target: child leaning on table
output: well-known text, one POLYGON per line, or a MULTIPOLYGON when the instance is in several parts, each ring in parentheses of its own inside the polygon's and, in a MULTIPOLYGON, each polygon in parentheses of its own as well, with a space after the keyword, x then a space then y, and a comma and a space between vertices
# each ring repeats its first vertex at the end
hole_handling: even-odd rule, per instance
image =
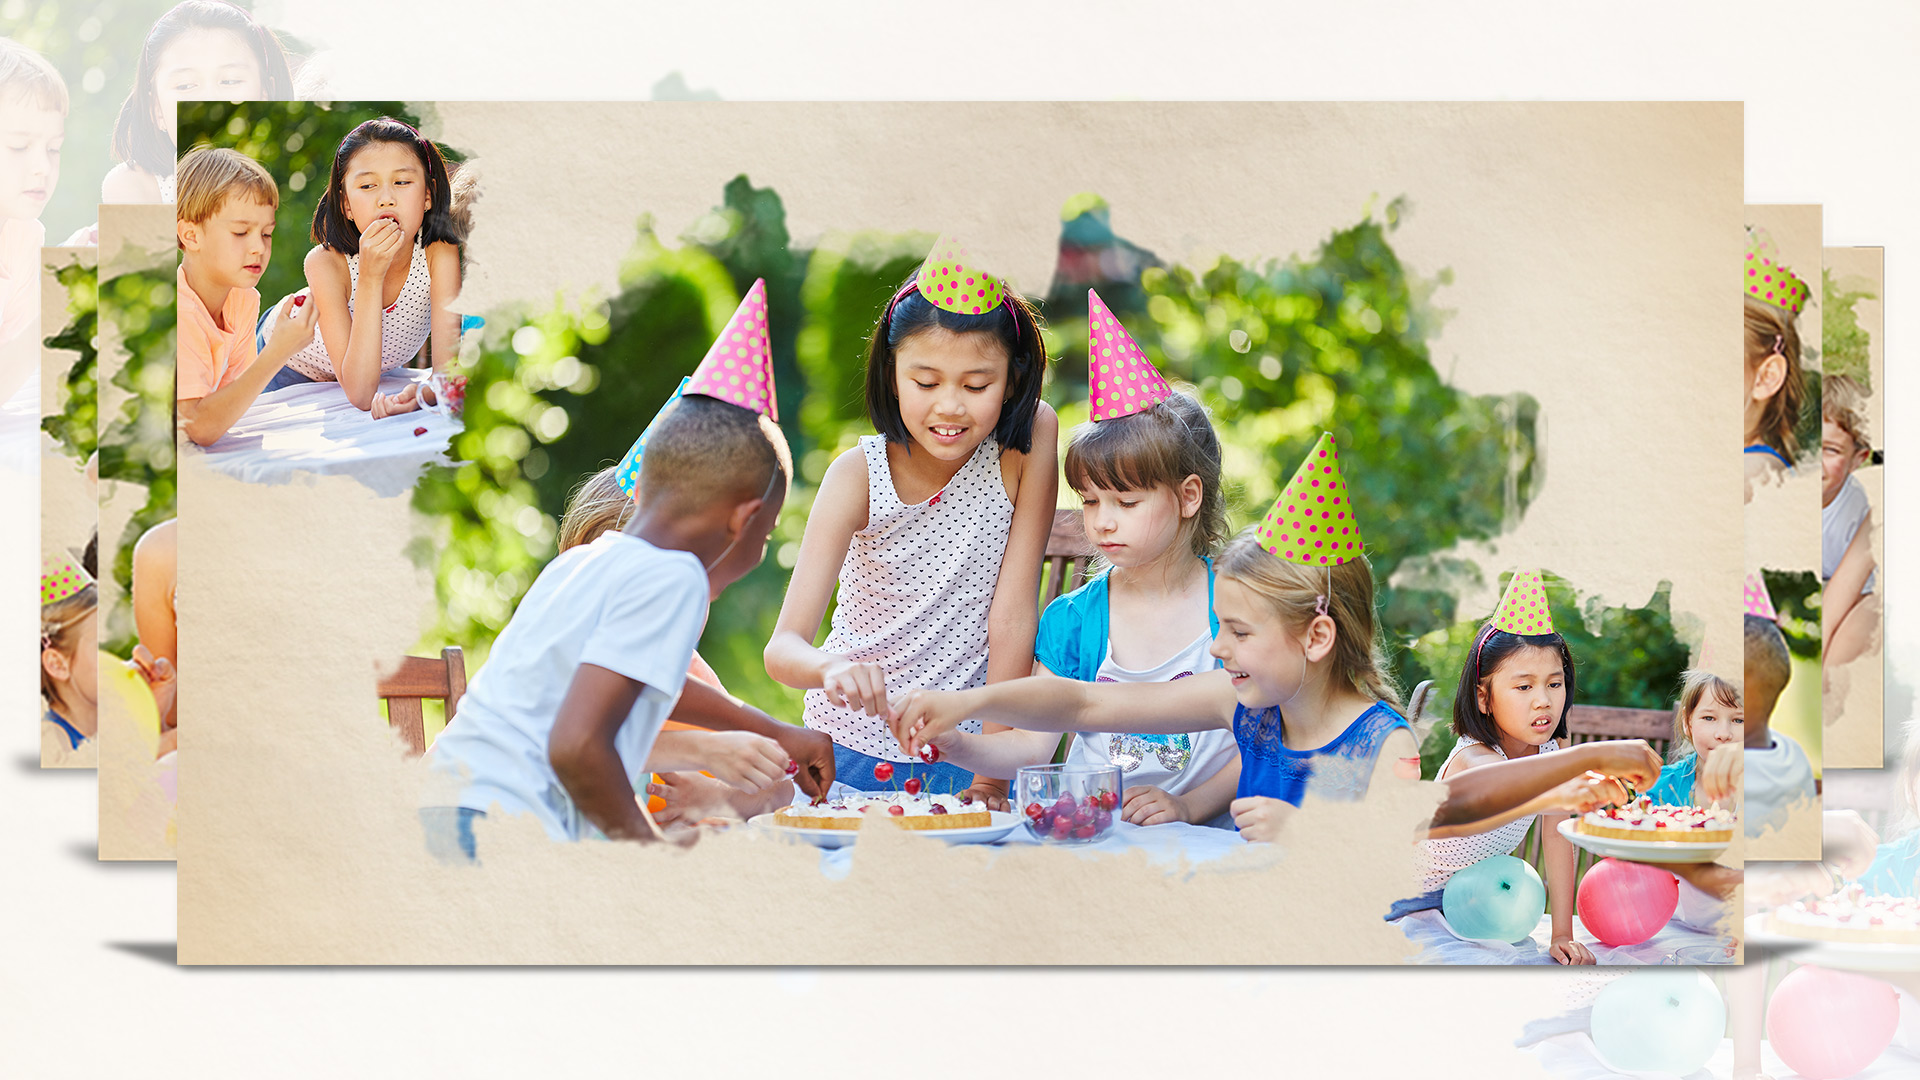
POLYGON ((270 260, 279 193, 275 181, 259 163, 231 149, 196 147, 178 165, 177 236, 182 259, 178 272, 177 404, 179 425, 191 441, 204 447, 218 440, 237 422, 289 358, 312 339, 316 316, 312 304, 298 304, 277 320, 256 356, 255 321, 261 301, 256 287, 270 260))
POLYGON ((1674 758, 1646 794, 1657 804, 1709 806, 1717 802, 1731 807, 1739 797, 1744 761, 1745 714, 1740 686, 1709 671, 1685 671, 1675 709, 1675 729, 1669 754, 1674 758))
POLYGON ((535 815, 554 840, 599 836, 647 841, 659 838, 635 799, 634 780, 655 768, 710 768, 744 787, 763 788, 780 780, 790 759, 773 740, 745 732, 703 733, 705 760, 664 762, 654 753, 661 726, 679 696, 711 599, 758 564, 786 493, 791 464, 784 437, 770 420, 741 406, 690 393, 659 419, 640 474, 646 499, 624 529, 558 555, 534 582, 448 726, 427 755, 434 768, 464 780, 454 804, 423 809, 431 849, 444 856, 475 854, 472 820, 494 809, 535 815))

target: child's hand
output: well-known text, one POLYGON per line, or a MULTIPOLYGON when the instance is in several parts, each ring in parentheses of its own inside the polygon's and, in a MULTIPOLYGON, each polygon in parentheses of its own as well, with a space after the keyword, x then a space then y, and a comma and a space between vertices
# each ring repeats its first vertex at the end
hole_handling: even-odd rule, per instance
POLYGON ((733 789, 719 780, 692 772, 668 772, 660 775, 660 783, 647 783, 644 795, 661 798, 665 803, 664 809, 650 812, 655 822, 663 827, 677 823, 694 824, 713 818, 738 819, 740 815, 732 800, 733 789))
POLYGON ((413 384, 396 394, 390 395, 376 392, 370 408, 371 418, 376 420, 417 410, 422 406, 419 400, 419 384, 413 384))
POLYGON ((138 672, 147 683, 153 694, 161 719, 163 730, 171 730, 175 721, 175 702, 177 694, 177 673, 170 661, 164 658, 156 658, 144 644, 135 644, 132 659, 126 663, 129 668, 138 672))
POLYGON ((772 739, 747 732, 709 732, 711 749, 704 752, 706 768, 720 781, 743 792, 758 792, 786 778, 786 768, 790 760, 784 749, 772 739))
POLYGON ((1292 805, 1276 799, 1260 795, 1234 799, 1229 808, 1236 826, 1245 840, 1252 842, 1272 842, 1276 840, 1286 819, 1294 809, 1292 805))
POLYGON ((1866 872, 1873 862, 1880 838, 1857 812, 1852 810, 1826 811, 1822 817, 1822 862, 1832 867, 1848 880, 1856 879, 1866 872))
POLYGON ((962 692, 915 690, 904 695, 886 712, 889 726, 902 750, 908 755, 936 761, 951 750, 959 735, 958 726, 968 718, 962 692), (923 752, 930 746, 939 753, 929 755, 923 752))
POLYGON ((1699 793, 1713 802, 1732 804, 1739 798, 1743 789, 1744 747, 1737 742, 1716 747, 1704 754, 1697 764, 1696 783, 1699 793))
POLYGON ((816 800, 825 798, 835 780, 835 747, 831 738, 824 733, 797 726, 785 725, 774 738, 797 767, 792 778, 801 791, 816 800))
POLYGON ((1662 768, 1662 760, 1644 740, 1634 739, 1590 743, 1585 745, 1598 761, 1592 766, 1597 771, 1628 781, 1638 790, 1645 791, 1657 781, 1662 768))
POLYGON ((988 810, 1003 812, 1010 811, 1011 807, 1006 793, 997 788, 985 787, 970 787, 957 794, 963 802, 979 802, 985 805, 988 810))
POLYGON ((404 230, 395 219, 381 217, 363 231, 360 238, 359 251, 362 274, 372 274, 371 280, 377 283, 401 251, 404 238, 404 230))
POLYGON ((308 345, 313 338, 317 308, 309 294, 299 293, 283 304, 279 315, 274 319, 268 341, 268 349, 284 357, 298 351, 308 345))
POLYGON ((837 706, 857 708, 871 716, 885 716, 888 712, 888 699, 884 669, 878 664, 853 662, 848 657, 834 656, 823 672, 822 687, 829 701, 837 706))
POLYGON ((1578 814, 1584 814, 1605 805, 1624 805, 1628 800, 1628 793, 1619 780, 1598 772, 1591 772, 1564 782, 1548 794, 1554 808, 1578 814))
POLYGON ((1554 959, 1562 965, 1594 965, 1598 962, 1588 948, 1569 936, 1556 935, 1551 939, 1550 952, 1554 959))
POLYGON ((1125 789, 1121 809, 1121 819, 1127 823, 1144 826, 1172 822, 1192 822, 1192 813, 1188 804, 1182 797, 1174 795, 1156 786, 1138 786, 1125 789))

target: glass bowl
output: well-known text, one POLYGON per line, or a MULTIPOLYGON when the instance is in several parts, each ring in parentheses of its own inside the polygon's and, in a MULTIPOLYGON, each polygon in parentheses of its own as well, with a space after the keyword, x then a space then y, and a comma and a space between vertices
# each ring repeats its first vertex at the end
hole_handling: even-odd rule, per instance
POLYGON ((1065 764, 1026 766, 1017 771, 1012 792, 1015 811, 1021 813, 1029 833, 1043 843, 1076 844, 1097 842, 1110 834, 1117 819, 1122 790, 1122 772, 1118 766, 1092 766, 1065 764))

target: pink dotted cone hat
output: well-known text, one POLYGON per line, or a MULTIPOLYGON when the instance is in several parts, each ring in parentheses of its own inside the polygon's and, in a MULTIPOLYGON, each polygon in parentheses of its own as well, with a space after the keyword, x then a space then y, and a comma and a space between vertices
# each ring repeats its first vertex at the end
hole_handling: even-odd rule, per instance
POLYGON ((74 557, 62 549, 43 557, 41 604, 46 606, 71 597, 95 582, 74 557))
POLYGON ((1331 433, 1323 434, 1255 532, 1261 547, 1283 560, 1310 566, 1334 566, 1358 557, 1365 548, 1343 479, 1331 433))
POLYGON ((1777 622, 1779 617, 1768 592, 1762 576, 1758 573, 1751 573, 1746 576, 1743 596, 1745 613, 1763 618, 1767 620, 1777 622))
POLYGON ((1004 286, 998 278, 978 268, 966 248, 950 234, 943 234, 936 242, 915 278, 916 289, 929 301, 945 310, 966 314, 985 314, 1000 306, 1004 299, 1004 286))
POLYGON ((1089 351, 1089 385, 1090 420, 1101 421, 1136 414, 1169 397, 1174 391, 1094 290, 1088 289, 1089 351))
POLYGON ((1515 571, 1493 616, 1492 629, 1520 636, 1539 636, 1555 634, 1541 573, 1533 570, 1515 571))
POLYGON ((764 279, 757 279, 685 386, 684 393, 705 395, 760 413, 778 421, 768 323, 768 310, 764 279))

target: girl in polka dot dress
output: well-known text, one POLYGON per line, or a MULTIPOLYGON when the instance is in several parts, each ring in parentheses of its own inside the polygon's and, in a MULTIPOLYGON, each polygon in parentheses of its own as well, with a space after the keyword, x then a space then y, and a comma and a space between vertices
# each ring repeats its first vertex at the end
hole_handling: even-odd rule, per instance
POLYGON ((1131 732, 1233 731, 1242 762, 1237 796, 1229 806, 1235 824, 1248 840, 1273 841, 1309 790, 1322 799, 1352 801, 1363 798, 1375 783, 1419 780, 1418 748, 1378 650, 1372 574, 1345 497, 1330 436, 1323 436, 1266 518, 1229 542, 1216 561, 1213 608, 1220 630, 1209 649, 1222 668, 1169 682, 1116 685, 1043 677, 956 693, 914 692, 901 698, 888 721, 902 747, 917 753, 928 747, 971 757, 984 739, 966 732, 966 718, 987 719, 1029 730, 1131 732))
POLYGON ((287 304, 316 304, 318 333, 311 344, 293 355, 266 388, 270 391, 298 383, 337 381, 353 404, 379 418, 416 409, 434 402, 431 391, 416 385, 391 395, 380 393, 380 376, 412 359, 431 338, 433 371, 443 374, 456 357, 462 317, 447 307, 460 290, 460 261, 452 209, 453 194, 446 165, 436 145, 403 121, 383 117, 360 124, 341 141, 311 228, 315 245, 304 262, 309 288, 275 305, 261 320, 262 332, 287 304))
POLYGON ((945 792, 969 789, 974 777, 950 764, 917 760, 902 752, 885 725, 890 696, 918 688, 958 690, 1032 674, 1040 570, 1057 496, 1057 418, 1039 398, 1047 359, 1034 313, 1025 300, 974 266, 963 248, 944 236, 920 270, 893 296, 872 332, 867 367, 866 404, 877 431, 830 464, 814 501, 777 626, 764 654, 770 676, 805 690, 804 723, 834 738, 837 779, 861 791, 914 785, 945 792), (825 643, 813 644, 838 580, 838 605, 825 643))

